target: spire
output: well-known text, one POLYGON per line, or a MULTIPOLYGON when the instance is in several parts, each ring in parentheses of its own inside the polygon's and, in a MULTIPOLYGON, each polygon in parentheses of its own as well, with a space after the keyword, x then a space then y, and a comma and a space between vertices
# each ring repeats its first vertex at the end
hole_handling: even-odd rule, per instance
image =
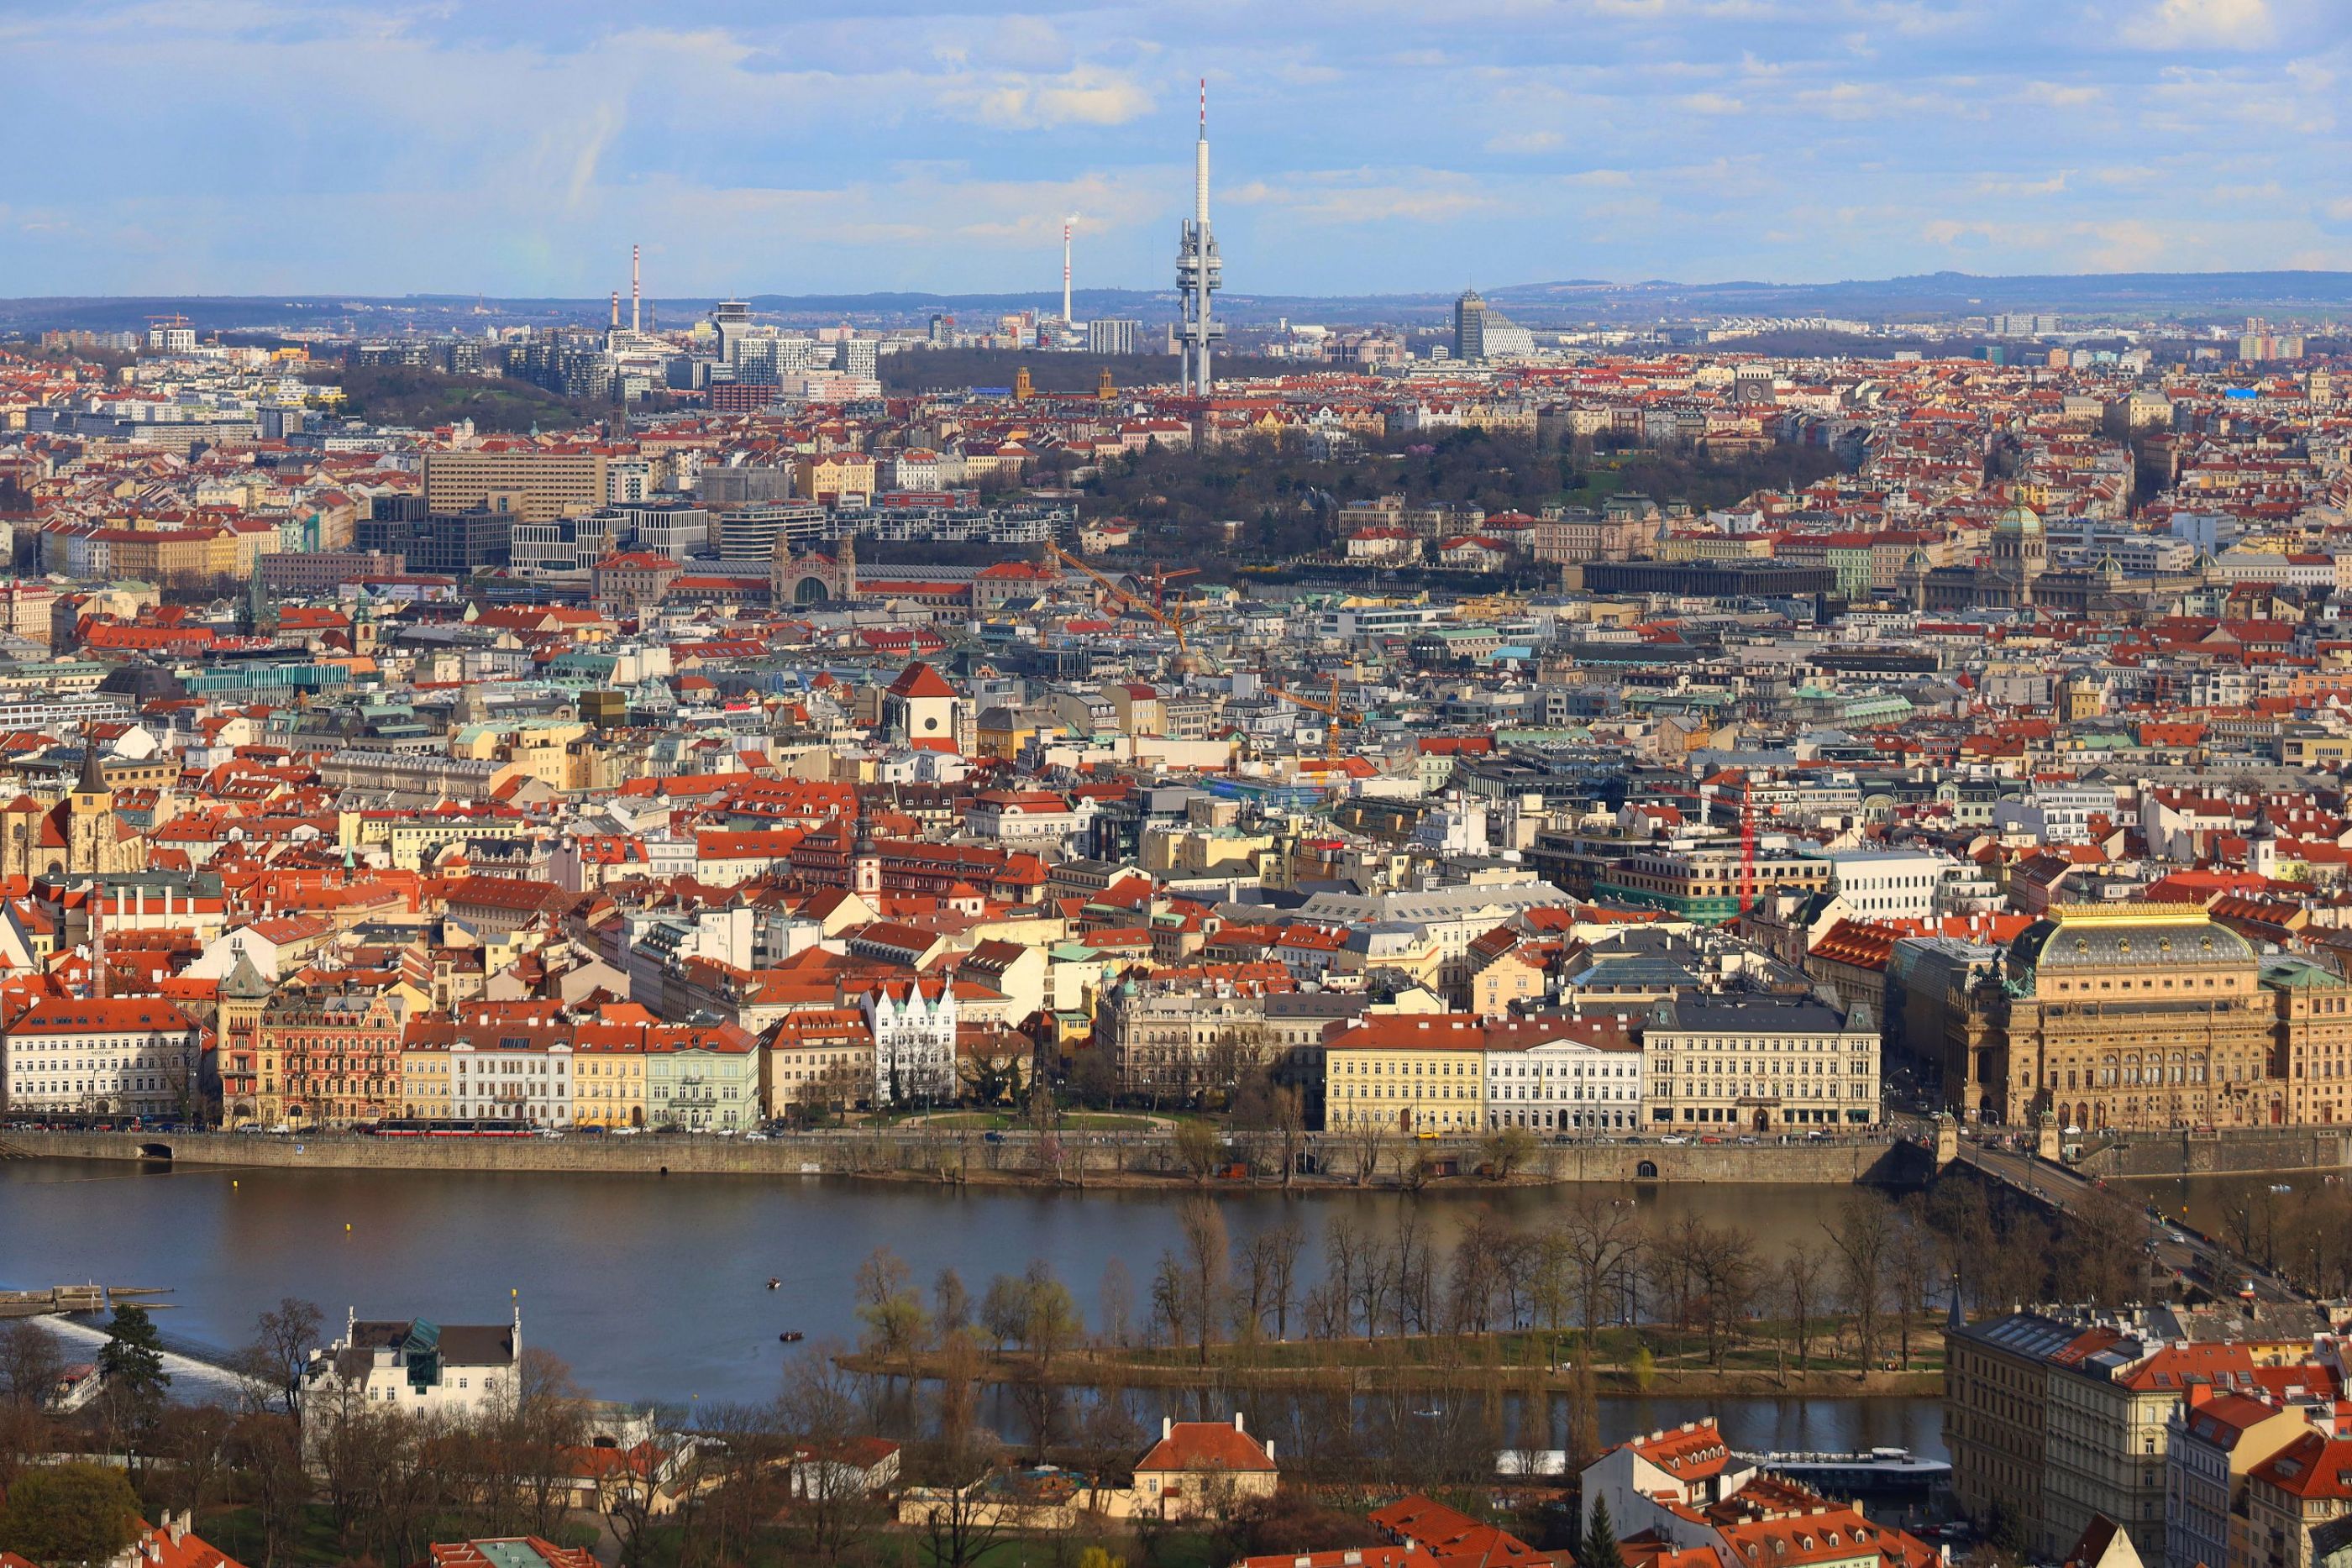
POLYGON ((232 942, 233 963, 231 973, 220 984, 220 995, 231 1000, 263 1000, 269 996, 273 988, 269 981, 254 966, 241 940, 232 942))
POLYGON ((80 794, 110 794, 100 758, 99 745, 92 724, 84 726, 81 764, 75 791, 80 794))

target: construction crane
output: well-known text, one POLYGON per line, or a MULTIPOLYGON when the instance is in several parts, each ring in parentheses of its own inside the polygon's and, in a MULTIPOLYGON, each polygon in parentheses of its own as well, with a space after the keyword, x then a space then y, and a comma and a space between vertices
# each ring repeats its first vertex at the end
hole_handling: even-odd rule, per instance
POLYGON ((1752 774, 1743 772, 1741 785, 1741 861, 1738 910, 1743 919, 1749 915, 1756 900, 1757 865, 1756 829, 1752 789, 1752 774))
MULTIPOLYGON (((1118 601, 1168 629, 1177 643, 1177 653, 1170 668, 1181 676, 1198 673, 1204 660, 1192 650, 1188 631, 1189 619, 1183 615, 1181 599, 1174 613, 1126 591, 1089 563, 1049 542, 1044 548, 1048 557, 1081 573, 1118 601)), ((1164 599, 1166 580, 1191 573, 1195 568, 1172 573, 1154 571, 1155 594, 1164 599)))
POLYGON ((1339 733, 1342 723, 1363 724, 1366 716, 1360 711, 1344 707, 1338 702, 1339 676, 1335 672, 1330 678, 1330 698, 1327 701, 1315 699, 1280 687, 1270 688, 1273 695, 1325 716, 1328 721, 1326 727, 1326 763, 1336 763, 1339 754, 1339 733))

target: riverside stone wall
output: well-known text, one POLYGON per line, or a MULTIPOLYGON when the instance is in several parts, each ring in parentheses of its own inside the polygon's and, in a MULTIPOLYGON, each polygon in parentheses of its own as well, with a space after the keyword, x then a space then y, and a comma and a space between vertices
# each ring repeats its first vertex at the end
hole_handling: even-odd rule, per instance
MULTIPOLYGON (((1190 1183, 1171 1134, 1048 1134, 887 1129, 779 1136, 764 1142, 709 1136, 659 1135, 543 1138, 391 1138, 350 1134, 278 1136, 210 1134, 16 1132, 0 1134, 0 1154, 121 1161, 165 1160, 183 1166, 757 1176, 1081 1186, 1190 1183)), ((1931 1174, 1931 1153, 1915 1142, 1885 1140, 1754 1145, 1542 1145, 1512 1175, 1520 1183, 1738 1182, 1771 1185, 1916 1184, 1931 1174)), ((1478 1169, 1487 1155, 1477 1140, 1394 1139, 1381 1145, 1369 1185, 1486 1186, 1478 1169)), ((1227 1166, 1210 1181, 1219 1186, 1279 1184, 1284 1159, 1277 1137, 1241 1133, 1224 1152, 1227 1166)), ((1352 1186, 1365 1153, 1358 1140, 1308 1134, 1300 1147, 1309 1169, 1294 1178, 1304 1186, 1352 1186)))
POLYGON ((2075 1168, 2098 1176, 2157 1176, 2243 1174, 2337 1168, 2352 1166, 2352 1133, 2345 1129, 2305 1127, 2221 1132, 2213 1134, 2132 1133, 2121 1141, 2086 1154, 2075 1168))

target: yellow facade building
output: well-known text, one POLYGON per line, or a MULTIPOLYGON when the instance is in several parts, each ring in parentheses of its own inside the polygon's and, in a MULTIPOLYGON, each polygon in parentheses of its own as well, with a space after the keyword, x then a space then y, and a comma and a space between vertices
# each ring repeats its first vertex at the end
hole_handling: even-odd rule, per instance
POLYGON ((583 1037, 574 1042, 573 1071, 574 1125, 613 1128, 646 1126, 647 1120, 646 1057, 633 1030, 627 1042, 597 1040, 593 1030, 583 1030, 583 1037))
POLYGON ((1486 1025, 1473 1015, 1370 1018, 1337 1036, 1327 1048, 1326 1125, 1336 1131, 1383 1131, 1405 1134, 1479 1132, 1486 1126, 1486 1025))

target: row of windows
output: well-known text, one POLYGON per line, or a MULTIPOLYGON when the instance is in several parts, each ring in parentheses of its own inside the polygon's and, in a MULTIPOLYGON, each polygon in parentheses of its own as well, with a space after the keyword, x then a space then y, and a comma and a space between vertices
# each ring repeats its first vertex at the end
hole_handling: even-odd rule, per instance
POLYGON ((1703 1094, 1717 1098, 1745 1094, 1778 1098, 1786 1095, 1819 1099, 1867 1098, 1865 1085, 1854 1084, 1851 1095, 1845 1092, 1846 1085, 1837 1082, 1825 1082, 1816 1087, 1796 1083, 1758 1080, 1744 1084, 1735 1082, 1727 1085, 1720 1082, 1699 1083, 1685 1080, 1681 1097, 1691 1098, 1703 1094))

